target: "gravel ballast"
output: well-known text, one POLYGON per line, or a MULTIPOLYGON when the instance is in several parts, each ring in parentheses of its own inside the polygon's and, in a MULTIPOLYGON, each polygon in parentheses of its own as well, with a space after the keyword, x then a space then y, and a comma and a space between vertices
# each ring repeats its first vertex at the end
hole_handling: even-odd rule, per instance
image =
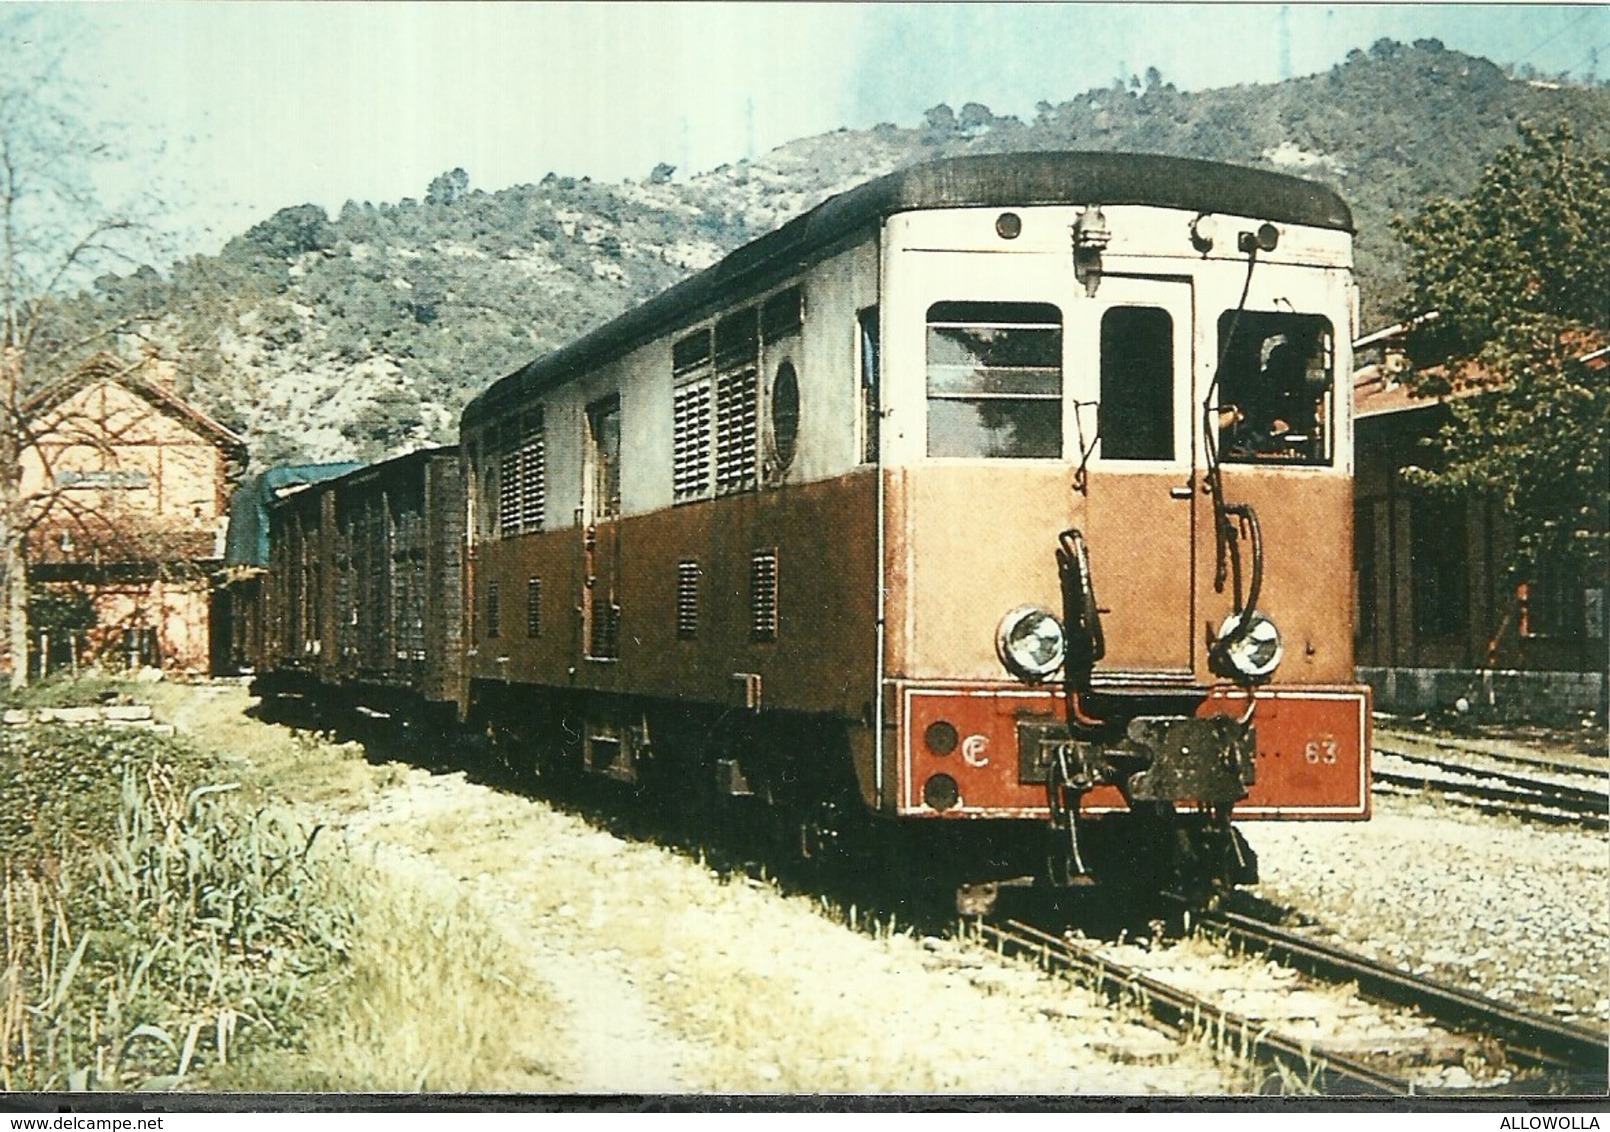
POLYGON ((1603 833, 1539 826, 1426 800, 1378 796, 1369 823, 1248 823, 1243 829, 1260 858, 1261 882, 1252 892, 1294 909, 1334 932, 1341 943, 1415 973, 1429 975, 1480 994, 1589 1027, 1610 1028, 1610 843, 1603 833))

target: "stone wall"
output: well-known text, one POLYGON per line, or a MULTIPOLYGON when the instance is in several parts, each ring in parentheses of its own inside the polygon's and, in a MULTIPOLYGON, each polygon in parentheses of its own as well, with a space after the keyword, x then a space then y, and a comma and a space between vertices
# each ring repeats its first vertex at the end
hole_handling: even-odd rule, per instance
POLYGON ((1372 686, 1376 711, 1406 715, 1444 711, 1467 712, 1479 718, 1572 725, 1599 715, 1603 701, 1605 674, 1543 671, 1363 667, 1356 670, 1359 680, 1372 686))

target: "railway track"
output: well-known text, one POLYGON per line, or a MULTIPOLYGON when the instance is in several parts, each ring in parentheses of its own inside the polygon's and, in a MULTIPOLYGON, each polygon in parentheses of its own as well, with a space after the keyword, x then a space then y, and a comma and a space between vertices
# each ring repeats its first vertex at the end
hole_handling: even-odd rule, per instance
POLYGON ((1032 958, 1047 970, 1068 973, 1111 1001, 1136 1003, 1157 1020, 1184 1036, 1201 1038, 1252 1064, 1267 1066, 1273 1070, 1261 1082, 1260 1092, 1282 1091, 1291 1082, 1327 1095, 1397 1096, 1413 1093, 1413 1084, 1347 1056, 1316 1050, 1307 1043, 1279 1034, 1264 1023, 1242 1015, 1106 957, 1092 944, 1058 937, 1020 921, 982 922, 975 927, 981 938, 1001 953, 1032 958))
POLYGON ((1132 1003, 1184 1037, 1200 1039, 1252 1065, 1267 1067, 1258 1084, 1261 1091, 1289 1091, 1294 1087, 1328 1095, 1368 1095, 1540 1093, 1604 1093, 1606 1086, 1607 1045, 1604 1037, 1406 973, 1237 913, 1212 913, 1199 920, 1201 927, 1228 944, 1262 955, 1326 983, 1357 984, 1360 996, 1415 1010, 1448 1028, 1502 1042, 1505 1061, 1533 1073, 1519 1084, 1451 1090, 1424 1087, 1395 1070, 1280 1032, 1275 1024, 1238 1013, 1196 993, 1113 959, 1098 942, 1059 937, 1022 921, 978 922, 979 938, 1002 953, 1030 957, 1048 970, 1065 972, 1113 1002, 1132 1003))
POLYGON ((1241 913, 1221 910, 1203 914, 1199 927, 1244 950, 1255 952, 1327 982, 1356 984, 1362 995, 1396 1005, 1412 1007, 1448 1028, 1496 1038, 1503 1044, 1505 1057, 1512 1064, 1541 1073, 1573 1093, 1605 1093, 1610 1062, 1610 1041, 1607 1035, 1518 1008, 1425 977, 1413 975, 1386 964, 1241 913))
MULTIPOLYGON (((1610 796, 1604 789, 1583 786, 1470 764, 1471 756, 1497 760, 1483 752, 1461 750, 1458 758, 1406 749, 1403 745, 1388 746, 1377 741, 1376 754, 1392 760, 1387 766, 1378 758, 1371 774, 1375 783, 1386 792, 1402 794, 1433 792, 1451 801, 1490 813, 1508 813, 1543 823, 1598 829, 1610 828, 1610 796)), ((1581 775, 1580 769, 1551 767, 1545 769, 1581 775)))

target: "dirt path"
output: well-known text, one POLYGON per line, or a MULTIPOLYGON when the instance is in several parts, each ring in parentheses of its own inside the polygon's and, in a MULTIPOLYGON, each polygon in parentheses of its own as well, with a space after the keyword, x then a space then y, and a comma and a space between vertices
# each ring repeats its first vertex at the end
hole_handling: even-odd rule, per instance
POLYGON ((655 844, 624 840, 538 800, 408 766, 366 766, 356 745, 334 746, 245 718, 246 690, 233 687, 172 706, 171 718, 217 748, 241 751, 278 744, 270 782, 305 814, 342 834, 351 855, 424 892, 445 918, 467 904, 500 936, 497 961, 540 992, 505 1036, 518 1075, 469 1087, 591 1093, 756 1092, 760 1093, 1217 1094, 1239 1091, 1235 1067, 1218 1067, 1205 1049, 1185 1046, 1113 1011, 1088 993, 968 946, 885 925, 875 933, 850 930, 815 898, 789 895, 750 877, 723 878, 699 862, 655 844))
MULTIPOLYGON (((462 775, 435 775, 409 768, 401 782, 340 822, 351 849, 416 884, 425 875, 454 893, 471 895, 505 936, 509 945, 569 1016, 531 1018, 533 1028, 565 1030, 570 1057, 554 1084, 564 1091, 583 1093, 672 1093, 692 1091, 677 1071, 683 1054, 628 975, 614 962, 620 956, 574 948, 553 937, 540 901, 530 896, 542 882, 539 853, 521 852, 517 838, 501 837, 491 853, 476 835, 483 822, 504 823, 512 835, 523 825, 521 811, 533 805, 467 782, 462 775)), ((562 920, 572 917, 573 909, 563 905, 552 913, 562 920)))

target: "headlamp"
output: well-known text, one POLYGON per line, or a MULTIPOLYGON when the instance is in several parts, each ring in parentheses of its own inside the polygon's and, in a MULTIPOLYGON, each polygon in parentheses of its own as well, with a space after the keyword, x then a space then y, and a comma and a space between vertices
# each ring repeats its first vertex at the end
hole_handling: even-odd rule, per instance
POLYGON ((1220 627, 1218 653, 1230 666, 1236 674, 1249 680, 1260 680, 1269 676, 1279 664, 1283 654, 1283 648, 1279 632, 1274 622, 1266 615, 1255 610, 1247 615, 1248 623, 1238 629, 1243 614, 1231 614, 1220 627))
POLYGON ((1004 666, 1020 679, 1030 683, 1038 683, 1047 679, 1061 667, 1065 657, 1066 639, 1063 627, 1055 615, 1045 609, 1033 606, 1021 606, 1007 613, 1000 623, 997 634, 997 652, 1004 666))

